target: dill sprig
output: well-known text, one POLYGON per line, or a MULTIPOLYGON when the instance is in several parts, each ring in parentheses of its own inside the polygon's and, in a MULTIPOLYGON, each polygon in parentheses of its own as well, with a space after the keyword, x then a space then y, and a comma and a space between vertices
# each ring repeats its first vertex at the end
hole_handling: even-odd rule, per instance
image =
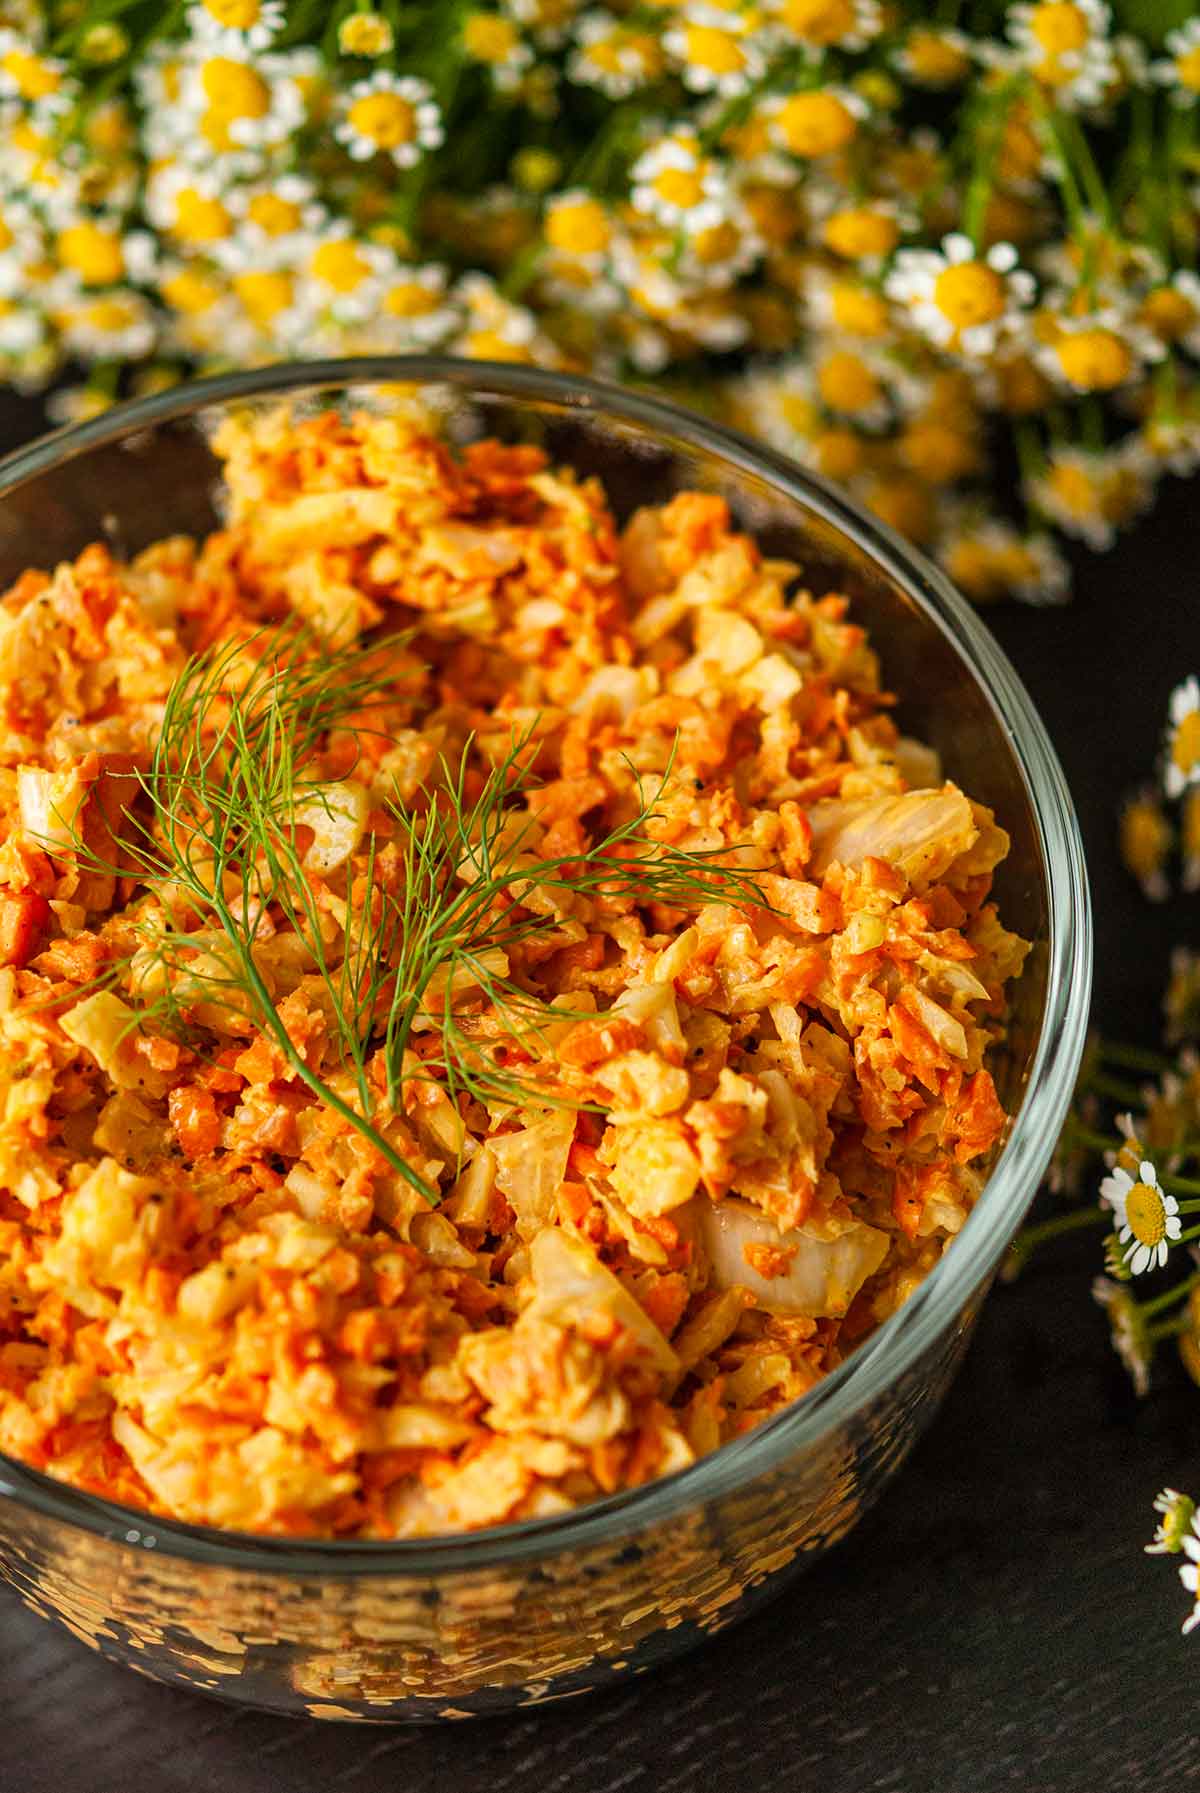
POLYGON ((115 869, 145 885, 149 898, 136 924, 140 943, 122 968, 149 1002, 141 1017, 184 1029, 210 1004, 254 1022, 271 1039, 298 1080, 372 1144, 394 1171, 431 1203, 438 1194, 388 1137, 388 1120, 402 1114, 405 1082, 432 1077, 453 1103, 585 1105, 559 1089, 546 1030, 575 1016, 528 989, 512 964, 523 946, 573 912, 651 903, 686 910, 713 903, 766 906, 752 874, 730 862, 730 849, 690 852, 655 839, 648 830, 671 775, 670 762, 652 797, 634 772, 630 815, 584 852, 542 858, 538 818, 528 805, 537 745, 530 730, 485 770, 473 738, 411 802, 387 798, 388 827, 365 831, 360 850, 339 868, 341 889, 307 863, 307 827, 321 808, 337 810, 321 759, 335 730, 383 730, 381 712, 403 694, 396 659, 403 637, 334 652, 295 628, 220 647, 188 663, 167 698, 150 766, 138 779, 147 815, 128 808, 115 869), (269 910, 302 941, 321 986, 340 1088, 295 1045, 273 997, 261 937, 269 910))

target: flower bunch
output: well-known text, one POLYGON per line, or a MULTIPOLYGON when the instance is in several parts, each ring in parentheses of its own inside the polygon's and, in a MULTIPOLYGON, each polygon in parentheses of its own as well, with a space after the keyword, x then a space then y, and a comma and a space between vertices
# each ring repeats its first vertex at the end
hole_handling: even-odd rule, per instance
POLYGON ((1130 30, 1107 0, 1024 0, 975 6, 969 32, 905 0, 153 0, 0 0, 0 375, 32 389, 82 366, 88 381, 56 397, 58 415, 76 416, 189 371, 299 356, 435 349, 655 380, 845 484, 882 518, 938 554, 969 595, 1054 600, 1067 586, 1057 535, 1103 546, 1149 503, 1157 479, 1200 467, 1200 279, 1196 275, 1200 26, 1186 0, 1128 0, 1130 30), (1001 520, 994 493, 1016 470, 1021 514, 1001 520))

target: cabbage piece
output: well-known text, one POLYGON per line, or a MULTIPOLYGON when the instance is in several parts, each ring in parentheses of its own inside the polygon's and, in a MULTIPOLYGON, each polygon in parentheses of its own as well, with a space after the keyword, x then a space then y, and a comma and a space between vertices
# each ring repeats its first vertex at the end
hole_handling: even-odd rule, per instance
POLYGON ((514 1210, 517 1231, 523 1239, 530 1239, 549 1223, 558 1192, 566 1173, 568 1155, 575 1132, 576 1116, 570 1109, 555 1109, 515 1133, 495 1135, 486 1143, 495 1164, 495 1182, 514 1210))
POLYGON ((528 1312, 566 1327, 576 1327, 594 1312, 609 1315, 636 1339, 658 1369, 671 1374, 679 1369, 678 1357, 664 1336, 620 1281, 598 1258, 589 1245, 555 1227, 546 1227, 534 1237, 529 1253, 535 1294, 528 1312))
POLYGON ((711 1264, 710 1288, 745 1287, 755 1295, 760 1307, 774 1312, 818 1318, 843 1316, 860 1287, 882 1264, 891 1244, 888 1235, 863 1223, 851 1220, 835 1239, 821 1238, 803 1227, 781 1232, 761 1210, 732 1196, 717 1203, 699 1202, 697 1215, 701 1239, 711 1264), (743 1251, 748 1244, 794 1249, 788 1267, 778 1276, 765 1277, 748 1262, 743 1251))
POLYGON ((932 885, 975 843, 979 833, 971 803, 957 787, 948 783, 939 790, 923 790, 858 800, 838 800, 816 803, 807 813, 813 833, 813 853, 809 868, 817 878, 835 861, 856 868, 868 857, 883 859, 896 867, 916 890, 932 885))
POLYGON ((368 813, 368 793, 358 781, 347 780, 312 787, 295 803, 293 818, 297 825, 304 825, 311 829, 313 838, 303 860, 305 867, 323 875, 343 864, 356 851, 364 836, 368 813))

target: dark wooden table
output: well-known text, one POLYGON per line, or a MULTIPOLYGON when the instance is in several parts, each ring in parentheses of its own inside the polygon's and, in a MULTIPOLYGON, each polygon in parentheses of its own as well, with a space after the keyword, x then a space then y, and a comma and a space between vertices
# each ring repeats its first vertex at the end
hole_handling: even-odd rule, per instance
MULTIPOLYGON (((1134 1400, 1088 1293, 1098 1253, 1093 1237, 1059 1246, 990 1299, 963 1372, 934 1427, 887 1495, 847 1541, 768 1610, 638 1686, 529 1716, 436 1729, 372 1729, 276 1719, 163 1689, 104 1662, 0 1592, 0 1788, 3 1793, 419 1793, 777 1793, 985 1793, 1018 1786, 1035 1793, 1137 1793, 1200 1781, 1199 1640, 1178 1635, 1187 1600, 1169 1561, 1143 1558, 1154 1493, 1164 1482, 1200 1490, 1200 1394, 1167 1358, 1146 1403, 1134 1400)), ((1151 910, 1117 864, 1114 835, 1117 796, 1150 768, 1170 686, 1200 663, 1194 512, 1200 487, 1171 486, 1155 515, 1105 558, 1078 557, 1078 597, 1064 610, 997 609, 990 619, 1041 708, 1066 767, 1087 840, 1097 914, 1096 1018, 1112 1032, 1153 1041, 1171 941, 1196 937, 1200 897, 1151 910)), ((11 446, 37 422, 31 407, 0 412, 2 446, 11 446)))

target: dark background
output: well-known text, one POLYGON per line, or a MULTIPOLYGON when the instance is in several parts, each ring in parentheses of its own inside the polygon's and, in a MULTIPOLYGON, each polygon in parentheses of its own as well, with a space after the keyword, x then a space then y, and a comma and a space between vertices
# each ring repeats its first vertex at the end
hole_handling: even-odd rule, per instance
MULTIPOLYGON (((1153 1495, 1165 1482, 1200 1493, 1200 1395, 1167 1352, 1146 1402, 1135 1401, 1088 1290, 1100 1256, 1091 1234, 1044 1251, 1016 1284, 993 1292, 962 1373, 929 1434, 882 1501, 845 1543, 765 1611, 672 1667, 629 1688, 526 1716, 430 1729, 342 1727, 262 1716, 156 1686, 104 1662, 0 1592, 0 1790, 4 1793, 384 1793, 733 1793, 985 1793, 1021 1785, 1034 1793, 1138 1793, 1200 1782, 1200 1630, 1189 1642, 1178 1631, 1189 1604, 1170 1559, 1145 1559, 1153 1495)), ((1150 773, 1172 685, 1200 665, 1198 485, 1170 482, 1155 513, 1106 556, 1076 555, 1077 596, 1061 610, 997 607, 987 617, 1038 703, 1065 766, 1085 834, 1096 910, 1095 1022, 1113 1036, 1154 1043, 1171 944, 1196 941, 1200 896, 1150 908, 1117 862, 1114 827, 1120 795, 1150 773)), ((37 406, 8 400, 0 411, 0 449, 15 446, 41 426, 37 406)))

